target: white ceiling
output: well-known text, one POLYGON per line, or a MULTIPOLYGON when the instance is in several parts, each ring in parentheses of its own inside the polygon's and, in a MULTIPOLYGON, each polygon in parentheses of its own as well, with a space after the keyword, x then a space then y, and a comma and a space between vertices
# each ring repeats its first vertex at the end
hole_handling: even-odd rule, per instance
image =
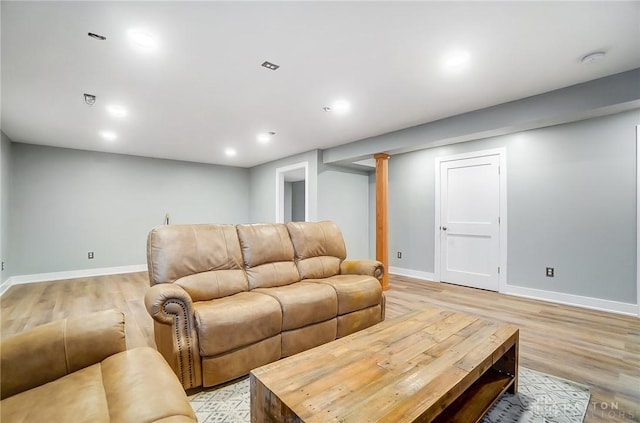
POLYGON ((2 129, 13 141, 37 144, 247 167, 305 151, 326 148, 509 101, 640 67, 640 2, 159 2, 1 2, 2 129), (130 28, 141 28, 154 35, 159 47, 146 52, 129 42, 125 34, 130 28), (467 50, 471 59, 467 68, 450 74, 442 69, 442 60, 454 50, 467 50), (350 101, 351 112, 340 115, 322 109, 339 98, 350 101), (120 104, 128 110, 126 118, 114 119, 104 109, 107 104, 120 104), (606 60, 585 66, 580 58, 593 51, 606 51, 606 60), (266 131, 277 132, 268 144, 257 143, 255 134, 266 131), (107 142, 98 134, 104 129, 118 133, 118 140, 107 142), (95 94, 98 100, 92 108, 84 104, 83 93, 95 94), (281 66, 276 72, 260 66, 265 59, 281 66), (108 37, 102 42, 87 36, 88 31, 108 37), (231 147, 239 152, 234 158, 225 156, 224 149, 231 147))

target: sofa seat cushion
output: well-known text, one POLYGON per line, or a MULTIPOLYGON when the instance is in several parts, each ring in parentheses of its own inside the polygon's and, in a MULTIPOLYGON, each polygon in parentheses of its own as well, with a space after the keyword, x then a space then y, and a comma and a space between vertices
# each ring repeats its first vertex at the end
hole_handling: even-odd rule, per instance
POLYGON ((363 309, 380 304, 382 300, 382 289, 379 281, 373 277, 364 275, 338 275, 327 278, 321 279, 308 279, 307 282, 311 282, 333 286, 337 295, 338 303, 338 315, 343 315, 355 311, 363 309))
POLYGON ((200 355, 205 356, 213 356, 224 353, 264 340, 280 333, 282 329, 282 311, 279 302, 270 296, 255 292, 242 292, 231 296, 208 301, 194 303, 195 318, 199 341, 200 355))
POLYGON ((178 421, 195 421, 195 417, 182 387, 171 369, 159 353, 151 348, 143 347, 122 352, 111 356, 100 363, 95 364, 48 383, 1 400, 1 421, 14 422, 128 422, 135 423, 154 422, 173 417, 178 421))
POLYGON ((303 282, 300 282, 289 285, 280 287, 268 288, 259 288, 252 291, 257 293, 266 294, 272 297, 278 301, 282 310, 282 330, 289 330, 324 321, 334 318, 337 314, 337 297, 334 289, 330 286, 316 283, 303 282))

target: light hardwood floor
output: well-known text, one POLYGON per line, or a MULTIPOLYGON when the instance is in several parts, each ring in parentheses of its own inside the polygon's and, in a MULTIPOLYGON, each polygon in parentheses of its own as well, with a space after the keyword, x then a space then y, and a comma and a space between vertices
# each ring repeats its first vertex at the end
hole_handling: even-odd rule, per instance
MULTIPOLYGON (((520 365, 591 386, 592 397, 585 422, 640 422, 640 319, 503 295, 491 292, 441 283, 429 282, 392 275, 390 279, 390 290, 386 291, 387 301, 387 319, 412 310, 433 306, 443 307, 517 325, 520 329, 520 365)), ((92 311, 114 308, 122 310, 126 315, 127 340, 129 348, 144 345, 155 346, 151 319, 144 308, 143 299, 148 283, 146 272, 12 286, 0 299, 1 333, 2 338, 59 318, 82 315, 92 311)))

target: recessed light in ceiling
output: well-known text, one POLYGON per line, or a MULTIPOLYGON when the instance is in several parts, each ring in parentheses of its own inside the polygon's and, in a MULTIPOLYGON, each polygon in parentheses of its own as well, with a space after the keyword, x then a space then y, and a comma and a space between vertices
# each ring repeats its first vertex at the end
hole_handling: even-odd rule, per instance
POLYGON ((271 131, 272 132, 261 133, 257 135, 257 140, 262 143, 266 143, 269 142, 276 133, 271 131))
POLYGON ((270 62, 266 61, 262 63, 261 66, 271 70, 277 70, 280 66, 270 62))
POLYGON ((117 140, 117 135, 115 132, 109 131, 101 131, 100 134, 102 137, 103 138, 108 141, 114 141, 116 138, 117 140))
POLYGON ((142 30, 136 29, 132 29, 127 32, 129 38, 134 44, 147 50, 151 50, 156 49, 157 43, 154 37, 149 33, 142 30))
POLYGON ((458 51, 448 55, 443 62, 443 68, 448 71, 458 71, 463 69, 469 64, 471 55, 465 51, 458 51))
POLYGON ((98 34, 89 32, 88 35, 90 37, 101 41, 106 40, 106 37, 98 34))
POLYGON ((114 117, 121 118, 119 117, 124 117, 127 113, 126 109, 123 107, 119 105, 108 105, 106 108, 109 113, 110 114, 114 117))
POLYGON ((225 155, 229 156, 230 157, 236 156, 237 152, 235 149, 231 148, 227 148, 225 151, 225 155))
POLYGON ((599 62, 605 59, 606 53, 607 52, 601 51, 597 51, 599 52, 595 52, 585 55, 581 60, 581 62, 585 64, 589 64, 597 62, 599 62))
POLYGON ((331 106, 327 106, 323 107, 324 112, 344 113, 348 112, 351 108, 350 103, 345 100, 337 100, 331 106))

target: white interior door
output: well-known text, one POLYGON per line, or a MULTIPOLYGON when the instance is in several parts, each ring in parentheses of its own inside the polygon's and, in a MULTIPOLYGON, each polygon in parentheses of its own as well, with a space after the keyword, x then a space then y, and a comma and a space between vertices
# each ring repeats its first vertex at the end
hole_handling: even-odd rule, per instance
POLYGON ((495 291, 499 291, 500 240, 500 158, 497 154, 487 156, 440 162, 440 275, 442 281, 495 291))

